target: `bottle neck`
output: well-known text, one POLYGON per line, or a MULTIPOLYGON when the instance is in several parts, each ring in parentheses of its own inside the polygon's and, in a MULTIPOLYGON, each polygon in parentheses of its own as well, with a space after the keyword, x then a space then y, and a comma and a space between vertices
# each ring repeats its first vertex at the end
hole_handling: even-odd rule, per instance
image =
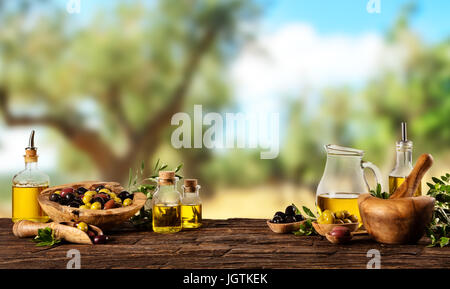
POLYGON ((412 167, 412 149, 402 150, 397 149, 396 158, 396 167, 412 167))
POLYGON ((31 170, 38 169, 38 165, 37 164, 39 163, 35 162, 25 162, 25 169, 27 170, 31 170))
POLYGON ((159 191, 163 193, 166 192, 171 192, 176 191, 177 186, 177 182, 175 180, 172 184, 166 183, 160 183, 158 184, 159 188, 159 191))

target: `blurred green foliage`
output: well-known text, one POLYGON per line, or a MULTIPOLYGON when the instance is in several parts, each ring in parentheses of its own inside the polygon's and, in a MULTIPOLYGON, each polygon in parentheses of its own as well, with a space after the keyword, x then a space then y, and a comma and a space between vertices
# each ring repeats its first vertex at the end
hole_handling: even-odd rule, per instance
POLYGON ((73 27, 65 12, 54 8, 50 1, 44 17, 32 18, 29 14, 36 2, 22 0, 25 5, 0 9, 0 94, 6 91, 11 101, 8 107, 31 118, 19 121, 4 108, 1 112, 9 124, 33 125, 39 123, 55 128, 52 134, 64 135, 66 140, 61 140, 61 166, 67 170, 92 173, 90 168, 96 168, 100 176, 109 179, 126 179, 129 166, 160 157, 175 166, 181 158, 185 163, 184 174, 188 177, 200 177, 205 185, 242 186, 268 182, 290 181, 314 188, 321 176, 325 160, 324 144, 333 143, 363 149, 367 152, 367 159, 377 164, 388 162, 386 152, 398 138, 400 121, 408 121, 417 152, 431 152, 435 155, 448 155, 450 138, 450 38, 434 46, 427 46, 409 29, 408 20, 413 9, 408 8, 401 12, 398 20, 386 37, 391 44, 400 46, 407 56, 406 67, 399 73, 386 70, 362 88, 328 87, 314 95, 298 94, 283 100, 287 123, 281 144, 280 157, 274 160, 259 160, 259 152, 236 150, 224 154, 195 149, 175 150, 170 146, 170 116, 175 112, 183 110, 190 112, 194 104, 202 104, 205 111, 222 111, 235 105, 226 73, 227 65, 245 41, 251 40, 251 35, 241 29, 245 22, 254 19, 260 9, 251 1, 190 1, 170 0, 158 1, 150 8, 142 3, 120 4, 112 15, 101 13, 84 26, 73 27), (308 101, 316 96, 319 100, 312 116, 308 101), (24 23, 24 19, 35 19, 31 28, 24 23), (93 136, 80 142, 81 136, 93 136), (97 153, 106 155, 101 159, 97 153))

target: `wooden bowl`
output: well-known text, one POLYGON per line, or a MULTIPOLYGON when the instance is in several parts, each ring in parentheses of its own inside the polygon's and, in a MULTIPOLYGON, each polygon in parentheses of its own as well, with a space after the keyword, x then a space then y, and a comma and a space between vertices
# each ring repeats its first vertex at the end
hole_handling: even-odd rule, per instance
POLYGON ((320 224, 315 221, 316 222, 312 222, 312 224, 317 233, 321 235, 322 236, 326 236, 334 227, 341 226, 346 227, 352 232, 356 231, 358 228, 360 224, 359 222, 352 223, 338 224, 320 224))
POLYGON ((38 198, 38 202, 45 213, 55 222, 75 222, 82 221, 88 223, 86 224, 97 226, 103 229, 110 229, 119 225, 126 221, 136 214, 144 205, 147 199, 147 197, 142 193, 134 193, 133 203, 129 206, 105 210, 96 210, 82 209, 64 206, 49 200, 49 196, 55 191, 70 187, 76 189, 80 187, 84 187, 89 190, 93 189, 98 186, 103 185, 111 191, 117 194, 124 190, 120 184, 115 182, 100 182, 90 181, 88 182, 72 183, 48 188, 41 193, 38 198))
POLYGON ((382 199, 376 198, 368 194, 361 194, 358 199, 360 214, 365 227, 372 238, 380 243, 391 244, 415 244, 423 236, 426 227, 431 221, 434 209, 435 199, 429 196, 409 197, 394 199, 382 199))
POLYGON ((271 220, 267 220, 267 224, 268 226, 273 232, 278 233, 288 233, 299 230, 301 223, 302 225, 305 221, 306 220, 290 223, 273 223, 269 221, 271 220))

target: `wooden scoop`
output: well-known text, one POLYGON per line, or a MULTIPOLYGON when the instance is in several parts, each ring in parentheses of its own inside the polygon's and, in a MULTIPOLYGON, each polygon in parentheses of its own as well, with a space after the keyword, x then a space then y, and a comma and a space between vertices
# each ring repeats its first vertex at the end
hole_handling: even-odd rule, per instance
POLYGON ((396 190, 390 197, 390 199, 395 199, 407 197, 412 197, 417 189, 424 175, 433 164, 433 157, 429 154, 422 154, 417 161, 413 169, 410 173, 405 180, 396 190))
MULTIPOLYGON (((17 237, 21 238, 28 237, 35 237, 38 233, 38 229, 43 229, 49 226, 53 231, 55 235, 55 238, 62 239, 72 243, 85 244, 93 244, 92 240, 89 238, 88 234, 72 226, 75 224, 73 222, 55 223, 57 222, 45 223, 39 223, 26 220, 22 220, 14 224, 13 229, 13 234, 17 237)), ((98 235, 104 235, 101 229, 93 225, 89 225, 90 229, 94 230, 98 235)))
POLYGON ((358 203, 361 217, 364 225, 370 235, 377 241, 382 243, 393 244, 416 243, 423 235, 426 227, 431 220, 434 208, 435 199, 427 196, 412 197, 426 171, 430 168, 433 162, 432 156, 428 154, 424 154, 419 157, 414 168, 405 180, 388 199, 383 199, 377 198, 369 194, 361 194, 358 199, 358 203))

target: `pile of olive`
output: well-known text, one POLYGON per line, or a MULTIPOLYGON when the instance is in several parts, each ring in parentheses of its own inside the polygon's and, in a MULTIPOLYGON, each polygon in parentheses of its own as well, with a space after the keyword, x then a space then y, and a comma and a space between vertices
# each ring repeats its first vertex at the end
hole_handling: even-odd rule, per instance
POLYGON ((91 239, 94 244, 102 244, 106 243, 109 239, 109 237, 105 235, 101 234, 99 234, 95 231, 90 228, 89 225, 84 222, 76 222, 75 224, 74 222, 74 227, 78 228, 80 230, 88 234, 89 238, 91 239))
POLYGON ((287 207, 286 208, 284 213, 280 211, 276 212, 274 216, 270 222, 273 223, 291 223, 300 221, 304 220, 304 217, 300 214, 296 214, 297 210, 295 206, 291 205, 287 207))
POLYGON ((66 188, 60 191, 56 191, 50 195, 49 200, 63 205, 83 209, 99 210, 104 209, 111 209, 119 207, 123 207, 131 205, 133 201, 133 194, 126 191, 123 191, 117 195, 102 185, 95 187, 95 190, 89 190, 83 187, 80 187, 76 189, 70 188, 66 188))
POLYGON ((316 221, 320 224, 337 224, 354 223, 358 222, 358 218, 354 215, 350 214, 347 210, 340 211, 333 213, 333 212, 329 210, 325 210, 319 217, 316 221))

